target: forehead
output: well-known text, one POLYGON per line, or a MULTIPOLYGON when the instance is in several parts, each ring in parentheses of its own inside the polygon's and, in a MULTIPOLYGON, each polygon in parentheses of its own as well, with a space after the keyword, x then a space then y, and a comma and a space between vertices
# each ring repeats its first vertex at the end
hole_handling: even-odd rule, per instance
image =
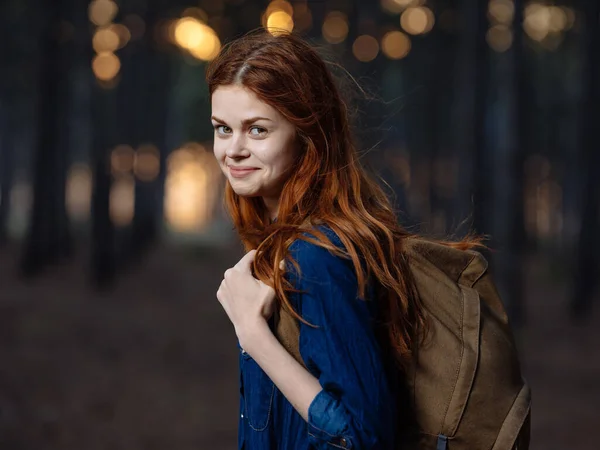
POLYGON ((278 120, 282 117, 276 109, 264 102, 252 91, 242 86, 233 85, 227 86, 220 86, 213 92, 211 100, 212 114, 225 120, 242 121, 250 117, 260 116, 269 118, 273 120, 278 120))

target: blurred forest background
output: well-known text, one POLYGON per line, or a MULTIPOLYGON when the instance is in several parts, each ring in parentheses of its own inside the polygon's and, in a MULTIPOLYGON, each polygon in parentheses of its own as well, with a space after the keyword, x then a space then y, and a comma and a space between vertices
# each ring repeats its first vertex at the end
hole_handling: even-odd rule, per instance
POLYGON ((594 432, 600 422, 600 318, 598 307, 600 168, 598 129, 600 125, 600 3, 596 0, 199 0, 55 0, 5 0, 0 3, 0 446, 4 450, 99 449, 155 450, 230 449, 236 446, 238 404, 237 353, 233 331, 214 296, 224 271, 238 261, 242 251, 222 206, 223 179, 211 151, 210 103, 204 79, 205 66, 226 41, 258 27, 292 30, 310 39, 328 59, 339 62, 370 95, 362 99, 358 87, 349 83, 359 138, 369 167, 385 180, 404 224, 431 235, 461 235, 470 229, 490 235, 491 261, 521 348, 525 374, 533 389, 532 449, 588 449, 598 444, 594 432))

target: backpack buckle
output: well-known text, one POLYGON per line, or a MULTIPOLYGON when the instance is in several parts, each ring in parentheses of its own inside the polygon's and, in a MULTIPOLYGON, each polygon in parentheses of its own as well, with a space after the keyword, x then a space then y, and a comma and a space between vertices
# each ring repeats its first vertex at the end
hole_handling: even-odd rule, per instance
POLYGON ((446 450, 447 448, 447 440, 448 440, 447 436, 444 435, 439 433, 437 443, 436 450, 446 450))

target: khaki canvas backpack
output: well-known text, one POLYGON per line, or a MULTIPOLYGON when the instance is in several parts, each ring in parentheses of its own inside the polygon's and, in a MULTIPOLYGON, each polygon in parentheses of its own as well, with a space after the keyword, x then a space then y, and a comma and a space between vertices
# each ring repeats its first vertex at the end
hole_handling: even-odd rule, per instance
MULTIPOLYGON (((406 377, 419 430, 418 442, 412 448, 420 450, 527 450, 529 446, 530 412, 531 398, 530 389, 522 377, 515 344, 504 308, 488 271, 487 262, 479 252, 463 251, 421 239, 409 239, 405 245, 410 268, 429 323, 429 332, 424 342, 416 348, 414 361, 406 377)), ((299 352, 299 324, 290 314, 282 310, 276 316, 276 334, 283 345, 303 365, 299 352)))

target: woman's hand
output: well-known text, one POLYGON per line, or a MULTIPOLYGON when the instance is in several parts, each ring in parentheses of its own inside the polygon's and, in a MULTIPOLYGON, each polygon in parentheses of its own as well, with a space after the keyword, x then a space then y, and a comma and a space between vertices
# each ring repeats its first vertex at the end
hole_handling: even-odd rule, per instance
POLYGON ((253 335, 264 330, 268 320, 274 312, 276 304, 276 294, 274 289, 252 276, 251 267, 257 250, 252 250, 245 255, 240 260, 235 266, 225 271, 224 276, 216 295, 234 327, 241 347, 246 340, 253 335))

